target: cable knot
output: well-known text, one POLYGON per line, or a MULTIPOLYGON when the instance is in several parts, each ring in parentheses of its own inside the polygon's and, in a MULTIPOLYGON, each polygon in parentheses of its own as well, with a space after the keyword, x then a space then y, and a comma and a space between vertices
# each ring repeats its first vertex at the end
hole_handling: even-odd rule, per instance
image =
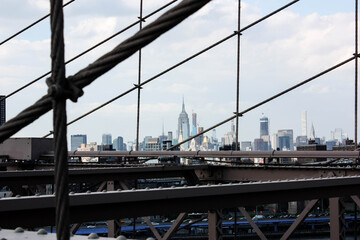
POLYGON ((74 102, 77 102, 78 98, 82 96, 84 92, 83 91, 83 90, 79 88, 68 78, 65 79, 65 86, 63 87, 56 83, 52 77, 46 78, 46 82, 48 86, 48 95, 52 97, 52 98, 56 100, 59 99, 69 99, 74 102))

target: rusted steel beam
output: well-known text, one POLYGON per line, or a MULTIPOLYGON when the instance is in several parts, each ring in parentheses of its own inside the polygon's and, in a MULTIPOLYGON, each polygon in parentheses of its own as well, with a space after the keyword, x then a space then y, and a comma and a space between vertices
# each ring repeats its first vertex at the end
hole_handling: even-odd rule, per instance
MULTIPOLYGON (((70 194, 71 223, 79 222, 114 219, 130 217, 160 215, 172 213, 206 211, 210 209, 219 209, 250 205, 256 205, 279 202, 334 197, 357 195, 360 184, 360 177, 346 177, 342 178, 334 178, 268 182, 195 186, 171 188, 128 190, 108 192, 101 192, 74 194, 70 194)), ((10 198, 0 199, 0 226, 7 228, 19 226, 40 226, 53 224, 55 201, 54 196, 45 196, 10 198)))

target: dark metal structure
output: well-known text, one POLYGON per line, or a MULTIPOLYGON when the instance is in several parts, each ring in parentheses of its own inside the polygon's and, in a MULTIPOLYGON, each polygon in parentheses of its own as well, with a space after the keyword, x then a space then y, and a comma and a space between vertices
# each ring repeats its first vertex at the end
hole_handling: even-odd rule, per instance
MULTIPOLYGON (((149 17, 176 2, 172 1, 150 14, 143 17, 141 0, 139 20, 131 25, 65 63, 64 56, 63 19, 62 8, 73 1, 64 5, 59 1, 51 0, 51 48, 52 70, 0 100, 7 98, 51 73, 51 77, 47 81, 50 90, 34 104, 0 127, 0 167, 2 171, 0 175, 0 185, 10 187, 13 197, 0 199, 0 227, 14 228, 20 225, 24 227, 35 227, 47 225, 57 225, 57 239, 70 239, 70 231, 74 232, 81 222, 110 220, 109 235, 114 236, 120 234, 118 219, 125 217, 137 217, 173 213, 180 213, 173 225, 165 235, 161 236, 147 219, 155 237, 159 239, 170 239, 178 229, 188 212, 208 211, 209 239, 222 239, 222 229, 221 225, 222 209, 239 208, 261 239, 267 239, 247 213, 243 206, 300 200, 311 200, 297 219, 284 234, 281 239, 288 239, 321 198, 329 198, 331 221, 331 239, 345 239, 344 212, 343 197, 350 196, 356 206, 360 206, 360 201, 357 196, 360 183, 358 161, 360 157, 355 143, 354 151, 295 151, 243 152, 239 151, 197 152, 177 152, 169 150, 236 118, 236 149, 238 149, 239 122, 238 118, 255 109, 354 60, 355 64, 355 140, 357 144, 357 121, 358 15, 358 1, 355 0, 355 51, 353 56, 295 85, 240 112, 239 108, 240 68, 240 39, 242 33, 299 1, 295 0, 243 28, 240 27, 241 1, 238 1, 238 15, 237 30, 215 43, 147 80, 141 82, 141 48, 147 45, 211 1, 209 0, 184 0, 144 28, 141 24, 149 17), (146 84, 237 35, 237 82, 236 109, 232 116, 200 133, 173 146, 166 151, 152 152, 131 151, 127 152, 108 151, 96 152, 67 152, 66 126, 74 123, 132 91, 138 90, 137 132, 137 151, 140 125, 140 90, 146 84), (134 87, 74 120, 67 122, 66 115, 66 100, 70 99, 75 102, 83 93, 82 89, 92 83, 98 77, 110 70, 136 52, 139 52, 139 65, 138 82, 134 87), (139 32, 122 43, 87 67, 72 76, 66 77, 65 65, 137 24, 141 27, 139 32), (8 139, 14 134, 53 108, 54 111, 54 129, 47 136, 54 134, 54 142, 50 139, 8 139), (133 181, 136 188, 138 179, 163 179, 166 178, 183 179, 187 185, 167 188, 139 189, 130 189, 126 182, 133 181), (68 158, 90 157, 118 157, 124 160, 122 164, 68 164, 68 158), (312 165, 288 165, 272 164, 278 158, 327 158, 330 160, 312 165), (98 186, 98 192, 69 193, 69 183, 86 183, 91 182, 98 186), (170 159, 185 158, 200 161, 202 165, 178 166, 170 159), (138 164, 151 159, 157 159, 163 157, 169 159, 169 163, 158 165, 138 164), (264 165, 243 165, 242 159, 260 158, 264 159, 264 165), (55 195, 42 195, 44 184, 55 185, 55 195), (347 166, 337 166, 332 163, 339 159, 347 160, 347 166), (31 189, 29 196, 22 196, 24 187, 31 189), (68 228, 70 223, 75 224, 72 229, 68 228)), ((0 43, 4 43, 17 35, 16 34, 0 43)), ((237 239, 236 228, 234 238, 237 239)))

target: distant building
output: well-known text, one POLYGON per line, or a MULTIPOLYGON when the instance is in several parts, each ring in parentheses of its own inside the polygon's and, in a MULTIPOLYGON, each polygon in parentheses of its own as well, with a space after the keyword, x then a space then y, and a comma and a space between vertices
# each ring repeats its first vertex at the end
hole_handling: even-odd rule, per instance
POLYGON ((160 138, 151 138, 147 139, 147 141, 145 145, 145 151, 158 151, 162 150, 162 146, 160 145, 162 145, 159 139, 160 138))
POLYGON ((112 135, 110 134, 102 134, 102 145, 112 145, 112 135))
POLYGON ((278 130, 278 143, 277 147, 281 150, 288 150, 292 151, 294 150, 293 137, 293 130, 291 129, 284 129, 282 130, 278 130))
POLYGON ((296 141, 296 147, 301 146, 307 145, 308 144, 307 137, 308 136, 297 136, 296 141))
POLYGON ((173 132, 171 131, 168 132, 167 140, 172 141, 173 139, 173 132))
POLYGON ((261 118, 260 119, 260 137, 264 136, 268 136, 269 134, 269 121, 267 117, 263 114, 261 118))
POLYGON ((192 124, 191 135, 193 136, 197 134, 197 114, 193 112, 192 115, 192 124))
MULTIPOLYGON (((325 145, 319 144, 314 141, 316 140, 309 140, 308 144, 303 146, 299 146, 297 147, 297 151, 325 151, 327 150, 327 146, 325 145)), ((310 163, 315 162, 326 161, 326 158, 298 158, 298 162, 302 164, 305 163, 310 163)))
POLYGON ((253 150, 256 151, 267 151, 268 149, 268 143, 266 142, 261 138, 258 138, 254 139, 254 146, 253 150))
POLYGON ((0 126, 6 122, 6 99, 3 99, 5 97, 4 95, 0 95, 0 126), (2 98, 3 100, 1 100, 2 98))
MULTIPOLYGON (((184 140, 188 139, 190 135, 189 122, 188 114, 186 113, 185 108, 184 100, 183 98, 182 109, 182 110, 178 118, 178 128, 177 133, 179 141, 180 143, 180 134, 183 141, 184 140)), ((189 147, 189 142, 183 143, 181 147, 184 149, 188 149, 189 147)))
POLYGON ((125 148, 124 147, 123 137, 119 136, 113 140, 113 148, 118 151, 124 151, 127 149, 125 148))
POLYGON ((242 141, 241 144, 241 151, 251 151, 252 149, 252 142, 250 141, 242 141))
POLYGON ((75 135, 71 135, 71 151, 75 151, 79 148, 80 148, 82 144, 87 144, 87 135, 83 134, 79 134, 75 135))
MULTIPOLYGON (((81 144, 81 145, 78 149, 78 151, 99 151, 100 149, 96 142, 92 142, 88 144, 81 144)), ((100 160, 96 157, 81 157, 81 162, 97 162, 100 160)))

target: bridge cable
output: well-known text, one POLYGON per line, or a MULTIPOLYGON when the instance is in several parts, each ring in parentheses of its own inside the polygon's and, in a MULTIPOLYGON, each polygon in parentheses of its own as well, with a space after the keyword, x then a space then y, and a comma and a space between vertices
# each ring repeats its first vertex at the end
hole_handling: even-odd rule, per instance
POLYGON ((49 91, 52 100, 53 112, 54 136, 55 149, 54 147, 55 164, 55 168, 54 172, 55 176, 55 183, 56 189, 55 196, 56 212, 55 219, 57 240, 70 240, 70 232, 69 225, 70 221, 69 200, 68 162, 67 141, 66 112, 67 91, 72 91, 71 86, 67 83, 68 79, 65 78, 64 47, 64 41, 63 30, 64 26, 63 15, 62 0, 50 0, 51 10, 50 8, 51 14, 50 20, 51 26, 51 48, 52 70, 52 76, 48 79, 49 91))
MULTIPOLYGON (((124 28, 107 38, 91 47, 79 54, 65 62, 65 64, 68 64, 96 48, 107 42, 113 38, 126 31, 135 26, 142 21, 140 20, 137 21, 124 28)), ((0 99, 0 101, 10 97, 15 94, 35 83, 50 74, 51 74, 51 71, 48 71, 35 79, 26 84, 14 91, 4 97, 0 99)), ((174 0, 170 2, 157 9, 149 14, 142 18, 144 20, 143 21, 157 13, 166 8, 177 1, 179 0, 174 0)))
MULTIPOLYGON (((74 75, 68 77, 68 82, 70 83, 80 90, 92 83, 97 78, 107 72, 142 48, 149 44, 164 33, 171 29, 184 20, 212 0, 184 0, 162 15, 156 20, 148 25, 131 37, 121 43, 112 50, 97 60, 74 75)), ((0 142, 2 142, 23 128, 28 125, 47 112, 52 109, 51 102, 51 98, 49 95, 45 95, 32 105, 21 112, 16 116, 3 124, 0 128, 0 142)), ((76 103, 78 97, 81 96, 80 91, 73 91, 69 98, 76 103)))

